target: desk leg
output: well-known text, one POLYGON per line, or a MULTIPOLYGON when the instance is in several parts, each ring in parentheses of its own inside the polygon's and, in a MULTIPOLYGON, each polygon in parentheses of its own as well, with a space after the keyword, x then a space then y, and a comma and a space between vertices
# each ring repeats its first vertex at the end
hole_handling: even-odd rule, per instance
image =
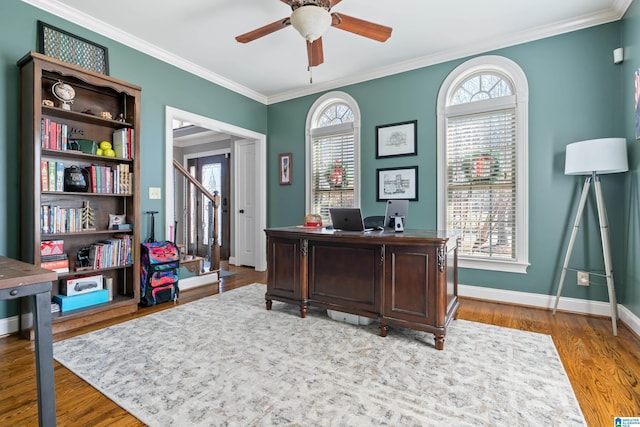
POLYGON ((435 348, 438 350, 443 350, 444 348, 444 334, 434 334, 434 336, 435 348))
POLYGON ((56 426, 56 416, 55 393, 53 359, 52 336, 51 301, 49 292, 34 294, 35 303, 34 312, 35 351, 36 365, 36 375, 38 395, 38 413, 40 426, 56 426))
POLYGON ((380 322, 379 329, 379 335, 382 337, 386 337, 388 333, 388 326, 380 322))
POLYGON ((307 317, 308 309, 308 304, 302 304, 300 307, 300 314, 301 318, 305 318, 307 317))

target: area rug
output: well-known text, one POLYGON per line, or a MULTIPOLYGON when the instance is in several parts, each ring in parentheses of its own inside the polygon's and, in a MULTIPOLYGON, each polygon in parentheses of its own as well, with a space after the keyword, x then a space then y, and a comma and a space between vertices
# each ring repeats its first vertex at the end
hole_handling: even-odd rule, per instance
POLYGON ((377 323, 357 326, 332 320, 324 310, 311 308, 306 319, 300 318, 298 307, 274 301, 272 311, 266 311, 264 301, 265 285, 253 284, 66 340, 54 343, 54 358, 148 426, 477 426, 582 426, 586 424, 550 336, 455 319, 448 330, 443 352, 433 348, 433 334, 391 327, 386 338, 378 336, 377 323))

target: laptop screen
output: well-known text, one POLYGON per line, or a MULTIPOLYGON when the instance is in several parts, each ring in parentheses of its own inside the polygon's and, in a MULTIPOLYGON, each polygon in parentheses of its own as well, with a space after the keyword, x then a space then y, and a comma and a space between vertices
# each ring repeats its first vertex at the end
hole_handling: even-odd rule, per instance
POLYGON ((332 220, 333 228, 348 231, 364 231, 365 229, 360 208, 330 208, 330 215, 332 220))

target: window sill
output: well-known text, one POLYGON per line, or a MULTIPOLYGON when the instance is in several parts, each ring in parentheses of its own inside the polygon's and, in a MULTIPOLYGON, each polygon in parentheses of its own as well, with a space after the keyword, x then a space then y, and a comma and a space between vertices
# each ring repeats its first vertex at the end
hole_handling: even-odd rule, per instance
POLYGON ((491 260, 482 260, 470 258, 466 258, 459 256, 458 263, 458 268, 464 268, 486 270, 514 273, 525 274, 527 273, 527 269, 530 264, 527 262, 507 261, 491 260))

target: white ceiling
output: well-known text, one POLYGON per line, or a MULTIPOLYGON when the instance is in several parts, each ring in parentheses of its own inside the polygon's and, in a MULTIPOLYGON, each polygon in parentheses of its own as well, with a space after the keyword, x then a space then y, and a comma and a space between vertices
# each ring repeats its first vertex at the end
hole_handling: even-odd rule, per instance
POLYGON ((26 2, 240 93, 267 104, 354 83, 571 31, 620 19, 632 0, 445 0, 438 1, 416 0, 342 0, 333 11, 392 27, 393 31, 389 41, 381 43, 330 27, 323 36, 324 63, 313 69, 313 84, 309 83, 305 41, 291 26, 247 44, 237 43, 236 36, 290 15, 291 11, 288 5, 279 0, 184 0, 178 1, 130 0, 89 1, 85 0, 22 0, 26 2))

